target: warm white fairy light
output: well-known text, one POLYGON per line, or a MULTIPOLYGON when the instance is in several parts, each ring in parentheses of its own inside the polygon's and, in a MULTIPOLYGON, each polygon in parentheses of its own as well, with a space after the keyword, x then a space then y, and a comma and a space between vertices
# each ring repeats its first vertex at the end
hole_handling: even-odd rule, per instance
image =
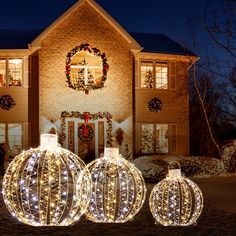
POLYGON ((15 157, 9 166, 3 180, 3 195, 4 201, 8 209, 13 216, 23 223, 35 226, 64 226, 69 225, 78 220, 85 211, 88 205, 88 197, 90 194, 90 189, 91 181, 89 172, 83 161, 74 154, 67 150, 59 147, 57 143, 57 136, 50 134, 43 134, 41 137, 41 145, 37 148, 26 151, 15 157))
POLYGON ((176 167, 176 163, 170 164, 169 173, 167 177, 156 185, 153 189, 150 196, 149 203, 150 209, 154 218, 156 219, 156 223, 166 226, 187 226, 195 224, 202 211, 203 205, 203 196, 201 191, 195 183, 189 179, 182 176, 180 166, 176 167))
POLYGON ((90 203, 86 213, 88 219, 94 222, 101 223, 122 223, 132 219, 138 212, 144 203, 146 191, 145 183, 141 173, 135 166, 120 156, 118 148, 105 148, 105 153, 104 157, 97 159, 88 165, 88 167, 91 173, 92 183, 91 190, 92 188, 90 203))

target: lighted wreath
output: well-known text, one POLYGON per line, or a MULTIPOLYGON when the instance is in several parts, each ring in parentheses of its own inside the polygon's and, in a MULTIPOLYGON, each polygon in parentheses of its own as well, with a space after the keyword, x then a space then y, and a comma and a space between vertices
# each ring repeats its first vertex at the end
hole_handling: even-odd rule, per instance
POLYGON ((88 125, 83 125, 85 124, 81 125, 78 129, 78 137, 81 141, 89 143, 90 142, 91 142, 94 137, 94 133, 92 127, 88 125))
POLYGON ((16 104, 12 97, 9 95, 3 95, 0 99, 0 107, 5 110, 9 110, 13 108, 16 104))
MULTIPOLYGON (((100 89, 104 87, 104 84, 107 79, 107 73, 109 69, 109 66, 107 62, 107 59, 104 52, 103 54, 99 49, 95 47, 91 47, 88 43, 82 43, 80 46, 76 47, 69 52, 67 56, 66 63, 66 81, 69 87, 75 90, 80 91, 84 91, 86 95, 87 94, 92 90, 100 89), (71 63, 74 56, 81 51, 84 51, 94 55, 101 59, 102 63, 102 74, 101 78, 98 78, 94 81, 90 81, 90 82, 86 84, 82 81, 75 83, 72 82, 71 73, 71 63)), ((87 63, 84 60, 83 63, 87 63)))
POLYGON ((148 107, 151 112, 160 112, 162 109, 162 103, 158 98, 155 98, 151 99, 148 103, 148 107))

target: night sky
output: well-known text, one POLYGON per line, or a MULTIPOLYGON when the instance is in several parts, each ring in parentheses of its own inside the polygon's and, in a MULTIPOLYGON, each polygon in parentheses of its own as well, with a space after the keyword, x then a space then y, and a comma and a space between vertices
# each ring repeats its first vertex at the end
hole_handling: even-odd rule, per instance
MULTIPOLYGON (((96 0, 105 10, 129 32, 140 32, 161 33, 188 47, 200 56, 204 55, 204 47, 194 45, 191 35, 194 33, 197 35, 199 42, 206 44, 207 39, 205 34, 197 27, 191 28, 189 21, 194 17, 198 17, 203 15, 207 0, 153 0, 140 1, 134 0, 96 0)), ((0 25, 0 29, 44 29, 55 20, 78 0, 42 0, 38 1, 20 0, 12 0, 10 1, 1 1, 0 25)))

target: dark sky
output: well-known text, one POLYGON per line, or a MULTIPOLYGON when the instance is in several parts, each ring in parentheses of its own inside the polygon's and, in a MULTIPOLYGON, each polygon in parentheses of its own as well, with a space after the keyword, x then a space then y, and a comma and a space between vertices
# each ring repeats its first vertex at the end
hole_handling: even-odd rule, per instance
MULTIPOLYGON (((192 50, 199 55, 202 56, 204 52, 204 48, 198 48, 193 45, 193 41, 191 36, 194 32, 200 41, 206 41, 206 35, 197 27, 190 29, 189 19, 203 15, 206 3, 207 0, 148 0, 144 1, 138 0, 96 0, 106 11, 128 31, 133 32, 142 32, 161 33, 179 42, 192 50)), ((20 0, 1 1, 0 25, 0 29, 44 29, 78 0, 42 0, 38 1, 20 0)))

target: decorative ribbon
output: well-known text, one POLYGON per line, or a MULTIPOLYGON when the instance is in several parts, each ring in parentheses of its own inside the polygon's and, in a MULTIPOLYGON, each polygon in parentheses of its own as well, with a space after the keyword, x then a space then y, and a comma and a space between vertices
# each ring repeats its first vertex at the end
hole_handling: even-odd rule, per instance
POLYGON ((85 112, 83 113, 84 117, 84 126, 82 127, 83 129, 83 135, 84 137, 88 137, 89 133, 89 131, 87 127, 87 125, 89 118, 90 113, 89 112, 85 112))

